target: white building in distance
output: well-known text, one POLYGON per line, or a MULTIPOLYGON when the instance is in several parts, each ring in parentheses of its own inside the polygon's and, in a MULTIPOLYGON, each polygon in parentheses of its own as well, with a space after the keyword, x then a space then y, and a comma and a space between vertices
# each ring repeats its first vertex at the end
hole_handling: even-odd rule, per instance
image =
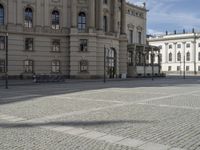
POLYGON ((196 33, 193 29, 193 32, 189 33, 184 32, 180 34, 176 34, 176 32, 173 34, 168 34, 161 36, 154 36, 149 38, 148 40, 150 45, 159 46, 161 50, 160 50, 162 58, 162 71, 167 73, 168 74, 184 74, 182 73, 191 74, 200 74, 200 33, 196 33))

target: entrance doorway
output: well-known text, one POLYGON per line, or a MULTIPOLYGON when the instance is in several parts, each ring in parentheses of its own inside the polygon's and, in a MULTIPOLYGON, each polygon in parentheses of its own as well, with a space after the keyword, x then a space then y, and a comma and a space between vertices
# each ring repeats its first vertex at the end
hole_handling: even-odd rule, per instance
POLYGON ((110 78, 115 78, 117 73, 116 66, 116 50, 114 48, 110 48, 106 50, 106 67, 107 77, 110 78))

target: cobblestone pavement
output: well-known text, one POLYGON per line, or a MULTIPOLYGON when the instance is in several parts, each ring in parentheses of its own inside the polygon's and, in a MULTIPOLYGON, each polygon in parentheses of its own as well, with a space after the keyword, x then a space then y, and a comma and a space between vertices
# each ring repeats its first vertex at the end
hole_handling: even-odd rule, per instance
POLYGON ((38 150, 42 149, 59 150, 200 150, 200 79, 196 78, 184 79, 157 79, 153 81, 149 79, 140 80, 107 82, 106 84, 99 82, 70 83, 62 84, 43 84, 28 86, 12 86, 7 90, 0 88, 0 150, 38 150))

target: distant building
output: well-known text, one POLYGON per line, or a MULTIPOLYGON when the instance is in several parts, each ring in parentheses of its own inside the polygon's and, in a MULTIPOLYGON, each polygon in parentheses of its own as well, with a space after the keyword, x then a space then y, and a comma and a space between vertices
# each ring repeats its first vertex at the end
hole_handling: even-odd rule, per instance
POLYGON ((17 77, 22 76, 31 76, 34 74, 58 74, 65 75, 71 78, 100 78, 104 76, 104 45, 107 49, 106 56, 106 75, 110 78, 114 78, 128 74, 130 69, 128 63, 128 43, 132 44, 136 43, 144 45, 146 44, 146 13, 147 11, 145 7, 139 7, 128 3, 124 0, 15 0, 0 0, 0 76, 3 76, 5 71, 5 36, 8 32, 9 53, 8 72, 9 76, 17 77))
POLYGON ((159 36, 150 37, 148 40, 150 45, 154 45, 160 47, 162 56, 162 71, 163 71, 170 74, 183 74, 184 72, 188 74, 200 74, 200 33, 195 33, 194 31, 191 33, 185 33, 185 30, 183 33, 179 34, 175 32, 174 34, 170 34, 159 36))

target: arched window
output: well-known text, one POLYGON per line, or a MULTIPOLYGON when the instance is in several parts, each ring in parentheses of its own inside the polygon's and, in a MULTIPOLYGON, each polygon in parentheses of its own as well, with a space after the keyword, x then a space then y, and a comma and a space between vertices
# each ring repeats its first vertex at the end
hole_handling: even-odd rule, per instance
POLYGON ((0 3, 0 25, 4 25, 4 8, 0 3))
POLYGON ((172 59, 172 53, 170 51, 169 56, 169 60, 171 63, 172 59))
POLYGON ((107 16, 104 16, 103 21, 103 28, 104 32, 107 32, 108 30, 108 24, 107 26, 108 23, 107 16))
POLYGON ((177 54, 177 61, 181 61, 181 53, 179 51, 177 54))
POLYGON ((86 30, 86 16, 84 12, 80 12, 78 18, 78 28, 79 32, 82 32, 86 30))
POLYGON ((186 57, 186 61, 190 61, 190 52, 187 52, 186 57))
POLYGON ((25 11, 25 19, 24 23, 25 27, 30 28, 34 27, 33 26, 33 12, 31 8, 26 8, 25 11))
POLYGON ((52 12, 52 29, 59 29, 60 27, 60 16, 59 11, 55 10, 52 12))

